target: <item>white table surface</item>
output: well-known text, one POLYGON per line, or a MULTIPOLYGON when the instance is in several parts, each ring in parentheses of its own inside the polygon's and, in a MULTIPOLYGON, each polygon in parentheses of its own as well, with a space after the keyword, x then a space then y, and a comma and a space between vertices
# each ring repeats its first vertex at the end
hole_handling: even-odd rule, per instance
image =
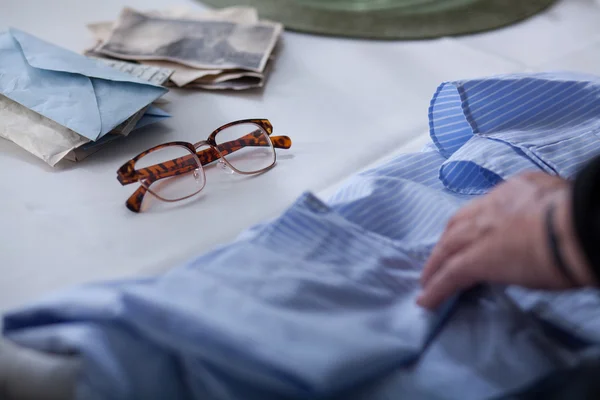
MULTIPOLYGON (((408 42, 378 42, 328 38, 285 32, 274 70, 264 90, 258 93, 215 93, 199 91, 171 91, 165 109, 173 115, 170 120, 135 133, 78 164, 66 164, 53 169, 8 141, 0 140, 0 311, 19 306, 48 292, 84 282, 145 276, 162 272, 231 239, 247 227, 280 213, 304 190, 327 193, 349 175, 399 152, 418 149, 427 139, 427 107, 433 91, 441 81, 520 71, 544 69, 572 69, 600 74, 600 3, 592 0, 564 0, 544 14, 505 29, 463 38, 408 42), (213 129, 231 120, 261 116, 271 119, 276 133, 292 136, 293 149, 278 151, 278 165, 263 176, 241 179, 218 170, 207 172, 207 185, 202 195, 188 204, 165 208, 155 201, 145 213, 137 215, 128 211, 123 204, 134 188, 120 186, 114 172, 126 160, 153 145, 172 140, 197 141, 205 138, 213 129)), ((84 25, 90 22, 114 19, 125 5, 141 10, 158 9, 181 4, 199 8, 198 2, 157 0, 84 0, 0 0, 0 30, 12 26, 78 52, 93 42, 84 25)))

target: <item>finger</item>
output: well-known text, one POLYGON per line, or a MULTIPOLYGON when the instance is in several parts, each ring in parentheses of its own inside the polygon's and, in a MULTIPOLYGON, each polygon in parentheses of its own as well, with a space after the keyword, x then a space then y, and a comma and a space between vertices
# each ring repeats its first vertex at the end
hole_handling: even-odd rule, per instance
POLYGON ((487 257, 490 251, 490 237, 485 237, 479 242, 456 254, 443 265, 424 288, 417 300, 417 304, 425 308, 431 309, 435 309, 446 300, 459 291, 466 289, 482 281, 482 276, 487 273, 494 266, 489 265, 489 261, 487 257))
POLYGON ((544 172, 526 172, 518 176, 518 178, 533 184, 539 189, 543 190, 556 189, 568 186, 569 182, 560 177, 548 174, 544 172))
POLYGON ((468 270, 461 265, 462 261, 460 256, 457 256, 456 259, 449 262, 433 277, 428 285, 424 289, 417 299, 417 304, 428 309, 435 309, 457 292, 465 289, 477 282, 471 275, 468 270))
POLYGON ((545 172, 537 171, 527 171, 521 173, 515 176, 517 177, 514 178, 521 179, 531 182, 537 182, 541 181, 545 179, 550 175, 545 172))
POLYGON ((481 235, 480 230, 475 222, 474 218, 467 220, 463 220, 448 228, 444 233, 438 243, 434 248, 429 258, 425 264, 423 270, 421 277, 421 283, 424 287, 435 274, 445 261, 465 247, 469 245, 481 235))
POLYGON ((471 220, 481 214, 484 209, 486 205, 486 197, 481 197, 477 199, 472 201, 463 207, 457 212, 453 216, 448 222, 446 230, 451 228, 456 225, 460 224, 465 221, 471 220))

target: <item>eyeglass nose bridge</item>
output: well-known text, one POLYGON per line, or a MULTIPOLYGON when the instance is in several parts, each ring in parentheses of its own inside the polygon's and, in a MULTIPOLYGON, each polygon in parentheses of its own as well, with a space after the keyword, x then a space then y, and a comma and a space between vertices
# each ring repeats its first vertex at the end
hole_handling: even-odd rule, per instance
POLYGON ((224 156, 218 148, 217 145, 210 140, 205 140, 197 142, 193 145, 197 152, 199 147, 206 146, 210 147, 212 149, 217 153, 219 157, 217 161, 219 166, 225 171, 232 174, 236 172, 236 171, 225 158, 224 156))
POLYGON ((218 150, 215 145, 207 140, 203 140, 193 144, 193 145, 196 150, 201 146, 209 146, 213 148, 218 151, 218 150))
POLYGON ((214 143, 210 140, 205 140, 194 143, 193 146, 198 153, 198 149, 203 146, 208 146, 218 154, 220 160, 224 159, 224 155, 222 153, 219 149, 216 143, 214 143))

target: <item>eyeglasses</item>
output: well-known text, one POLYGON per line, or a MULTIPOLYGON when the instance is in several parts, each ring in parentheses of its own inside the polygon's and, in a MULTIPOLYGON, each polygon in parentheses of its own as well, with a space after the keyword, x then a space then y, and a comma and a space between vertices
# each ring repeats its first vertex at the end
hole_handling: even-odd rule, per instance
POLYGON ((140 212, 143 200, 147 192, 160 200, 167 202, 175 202, 189 198, 199 193, 205 187, 205 174, 203 166, 218 161, 224 167, 228 167, 234 172, 245 175, 259 174, 272 168, 276 162, 275 148, 290 149, 292 142, 288 136, 270 136, 273 130, 272 124, 266 119, 250 119, 232 122, 217 129, 206 140, 193 144, 185 142, 171 142, 156 146, 136 156, 118 169, 116 178, 123 186, 139 182, 140 186, 129 198, 126 203, 127 208, 135 213, 140 212))

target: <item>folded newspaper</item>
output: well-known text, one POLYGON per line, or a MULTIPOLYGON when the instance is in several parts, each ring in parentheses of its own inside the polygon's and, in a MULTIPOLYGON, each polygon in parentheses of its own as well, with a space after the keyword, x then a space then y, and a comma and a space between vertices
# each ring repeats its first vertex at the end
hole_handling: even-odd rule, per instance
POLYGON ((185 8, 177 8, 159 11, 141 12, 128 8, 123 9, 117 21, 93 23, 87 26, 96 40, 96 44, 86 51, 86 55, 138 62, 143 65, 170 69, 174 71, 168 82, 172 86, 191 88, 244 90, 263 86, 273 58, 276 45, 283 29, 281 24, 259 20, 255 9, 246 7, 234 7, 215 11, 196 12, 185 8))

